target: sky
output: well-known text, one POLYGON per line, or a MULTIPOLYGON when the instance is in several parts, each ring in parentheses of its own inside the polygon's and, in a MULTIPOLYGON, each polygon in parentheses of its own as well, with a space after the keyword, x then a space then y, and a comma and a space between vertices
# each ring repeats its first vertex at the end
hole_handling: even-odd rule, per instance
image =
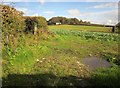
POLYGON ((48 0, 37 0, 33 2, 33 0, 29 0, 29 3, 28 0, 18 0, 17 2, 13 0, 12 0, 13 4, 9 3, 12 1, 8 0, 5 0, 4 4, 13 6, 14 7, 18 10, 21 11, 23 11, 25 16, 42 16, 46 18, 48 20, 53 17, 62 16, 62 17, 73 18, 78 18, 80 20, 86 21, 90 21, 91 23, 106 24, 110 25, 114 25, 118 23, 118 0, 108 0, 110 1, 106 0, 106 2, 102 1, 104 0, 99 0, 99 3, 98 0, 73 0, 69 0, 69 2, 66 0, 66 3, 65 0, 58 1, 56 0, 49 0, 49 3, 48 0))

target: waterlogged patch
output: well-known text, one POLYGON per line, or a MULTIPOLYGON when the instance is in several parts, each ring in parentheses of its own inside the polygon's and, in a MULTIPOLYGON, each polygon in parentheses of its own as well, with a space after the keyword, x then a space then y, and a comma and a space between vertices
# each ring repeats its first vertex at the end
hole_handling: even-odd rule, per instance
POLYGON ((91 70, 95 70, 99 68, 108 68, 112 66, 109 62, 103 59, 101 59, 97 57, 90 57, 82 59, 82 63, 87 66, 89 66, 87 67, 91 70))

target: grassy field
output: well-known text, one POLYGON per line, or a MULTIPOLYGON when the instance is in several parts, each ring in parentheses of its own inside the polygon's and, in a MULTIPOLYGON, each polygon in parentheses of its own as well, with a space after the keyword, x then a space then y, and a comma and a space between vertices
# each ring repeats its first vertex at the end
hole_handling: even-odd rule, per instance
POLYGON ((118 34, 107 33, 95 32, 88 32, 88 30, 91 31, 102 31, 107 32, 108 28, 107 29, 103 27, 103 30, 102 27, 98 30, 98 28, 92 27, 93 28, 87 27, 73 26, 69 25, 65 25, 63 26, 49 26, 49 28, 52 33, 52 35, 50 35, 44 34, 40 36, 36 36, 28 34, 29 35, 23 35, 22 39, 22 43, 20 43, 18 47, 14 50, 8 47, 4 48, 3 49, 3 62, 2 60, 3 68, 3 85, 8 85, 6 86, 12 85, 21 86, 19 85, 44 86, 71 86, 75 88, 79 86, 84 87, 92 87, 97 85, 99 87, 104 86, 116 88, 120 83, 120 75, 119 77, 120 71, 119 66, 117 65, 119 61, 118 57, 118 43, 119 39, 118 34), (111 61, 110 62, 115 65, 111 68, 103 69, 92 72, 88 69, 88 67, 81 63, 81 60, 85 58, 86 57, 91 57, 93 56, 111 61), (84 27, 86 31, 87 32, 78 31, 83 29, 84 27))
POLYGON ((48 27, 51 29, 61 29, 74 30, 84 31, 95 32, 104 32, 111 33, 112 29, 111 27, 102 27, 90 26, 76 25, 59 25, 55 26, 57 25, 53 25, 48 27))

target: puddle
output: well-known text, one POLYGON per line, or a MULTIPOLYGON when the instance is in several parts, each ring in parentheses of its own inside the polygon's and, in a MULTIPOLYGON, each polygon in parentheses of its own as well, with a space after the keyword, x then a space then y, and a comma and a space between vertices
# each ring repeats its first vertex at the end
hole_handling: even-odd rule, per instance
POLYGON ((98 68, 108 68, 112 66, 109 62, 103 59, 101 59, 97 57, 87 57, 89 58, 84 58, 82 61, 82 63, 86 65, 86 67, 87 65, 89 69, 92 70, 96 70, 98 68))

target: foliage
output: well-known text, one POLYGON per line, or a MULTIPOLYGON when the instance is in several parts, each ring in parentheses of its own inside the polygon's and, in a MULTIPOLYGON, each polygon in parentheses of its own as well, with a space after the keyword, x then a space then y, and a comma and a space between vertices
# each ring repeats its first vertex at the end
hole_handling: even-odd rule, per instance
MULTIPOLYGON (((51 29, 51 32, 56 35, 54 37, 45 33, 42 34, 44 35, 38 36, 34 36, 30 34, 26 35, 22 34, 22 32, 21 32, 24 28, 24 20, 21 12, 15 10, 15 9, 8 6, 3 6, 4 8, 2 16, 3 22, 3 29, 2 27, 3 34, 3 38, 5 41, 5 43, 10 44, 10 42, 14 42, 11 45, 17 41, 17 45, 14 44, 13 47, 9 46, 10 45, 4 46, 3 46, 2 50, 4 51, 2 52, 3 58, 2 62, 3 68, 3 86, 27 85, 38 86, 44 85, 53 86, 59 86, 59 85, 76 87, 86 85, 85 81, 83 80, 88 81, 90 74, 91 74, 87 67, 81 63, 81 59, 90 55, 96 56, 98 57, 104 54, 110 53, 115 55, 116 57, 109 56, 109 60, 114 63, 118 56, 117 53, 118 47, 117 47, 119 39, 119 35, 110 33, 85 32, 73 30, 57 29, 51 29), (16 32, 19 31, 19 33, 16 32), (50 74, 45 74, 48 73, 50 74)), ((120 78, 118 74, 120 73, 119 67, 115 67, 113 68, 99 71, 95 73, 93 73, 93 79, 91 75, 91 81, 90 83, 94 85, 105 85, 114 87, 113 83, 119 82, 120 78)), ((46 19, 42 17, 28 17, 26 21, 25 21, 27 25, 27 29, 33 30, 34 26, 38 25, 37 26, 39 30, 45 30, 47 27, 46 19)), ((64 23, 66 21, 60 21, 64 23)))
POLYGON ((0 9, 3 9, 1 11, 2 25, 2 36, 4 45, 12 45, 14 43, 14 39, 17 35, 18 32, 23 31, 25 26, 23 16, 22 17, 23 13, 21 12, 16 10, 16 9, 9 6, 4 5, 0 5, 0 9))
POLYGON ((105 59, 113 64, 115 64, 120 65, 120 63, 119 54, 116 58, 115 55, 111 55, 109 52, 108 54, 104 54, 104 57, 105 59))
POLYGON ((80 24, 79 20, 76 18, 68 18, 67 20, 67 24, 73 25, 74 23, 74 25, 79 24, 80 24))
POLYGON ((118 34, 105 33, 91 32, 85 32, 73 30, 68 30, 62 29, 58 30, 60 29, 53 29, 55 30, 50 30, 57 34, 62 35, 68 35, 77 36, 81 37, 85 39, 99 40, 102 41, 100 40, 105 41, 117 41, 118 42, 119 41, 119 37, 118 34))
POLYGON ((49 25, 53 25, 57 23, 66 24, 74 25, 83 24, 90 24, 90 22, 85 22, 87 21, 83 22, 82 19, 80 22, 77 18, 73 18, 59 17, 51 17, 53 18, 49 19, 48 23, 49 25))
POLYGON ((1 13, 2 19, 2 30, 3 32, 8 31, 9 34, 9 32, 12 33, 10 31, 16 30, 14 31, 19 31, 23 30, 25 25, 24 24, 23 15, 22 17, 23 13, 21 12, 16 10, 16 9, 9 6, 1 5, 1 9, 2 9, 1 13))
POLYGON ((95 72, 93 73, 91 78, 90 82, 92 85, 92 87, 96 87, 97 85, 97 88, 105 87, 110 88, 118 88, 120 85, 120 74, 119 76, 120 72, 120 68, 117 66, 113 66, 115 67, 104 69, 106 68, 102 69, 99 69, 95 72))
POLYGON ((43 17, 37 17, 37 23, 38 29, 41 28, 45 29, 43 30, 47 29, 47 22, 45 18, 43 17))
POLYGON ((36 25, 39 30, 42 29, 44 30, 47 29, 47 22, 45 18, 43 17, 38 16, 40 17, 33 17, 25 16, 24 19, 25 19, 26 27, 25 31, 27 32, 31 31, 32 33, 34 30, 34 28, 36 25))
POLYGON ((34 27, 37 23, 37 19, 35 17, 31 17, 25 16, 27 17, 24 17, 26 25, 25 31, 27 32, 32 31, 33 32, 34 27))
POLYGON ((54 17, 50 19, 49 18, 48 24, 51 24, 49 25, 58 23, 65 24, 66 24, 67 18, 63 17, 54 17))

